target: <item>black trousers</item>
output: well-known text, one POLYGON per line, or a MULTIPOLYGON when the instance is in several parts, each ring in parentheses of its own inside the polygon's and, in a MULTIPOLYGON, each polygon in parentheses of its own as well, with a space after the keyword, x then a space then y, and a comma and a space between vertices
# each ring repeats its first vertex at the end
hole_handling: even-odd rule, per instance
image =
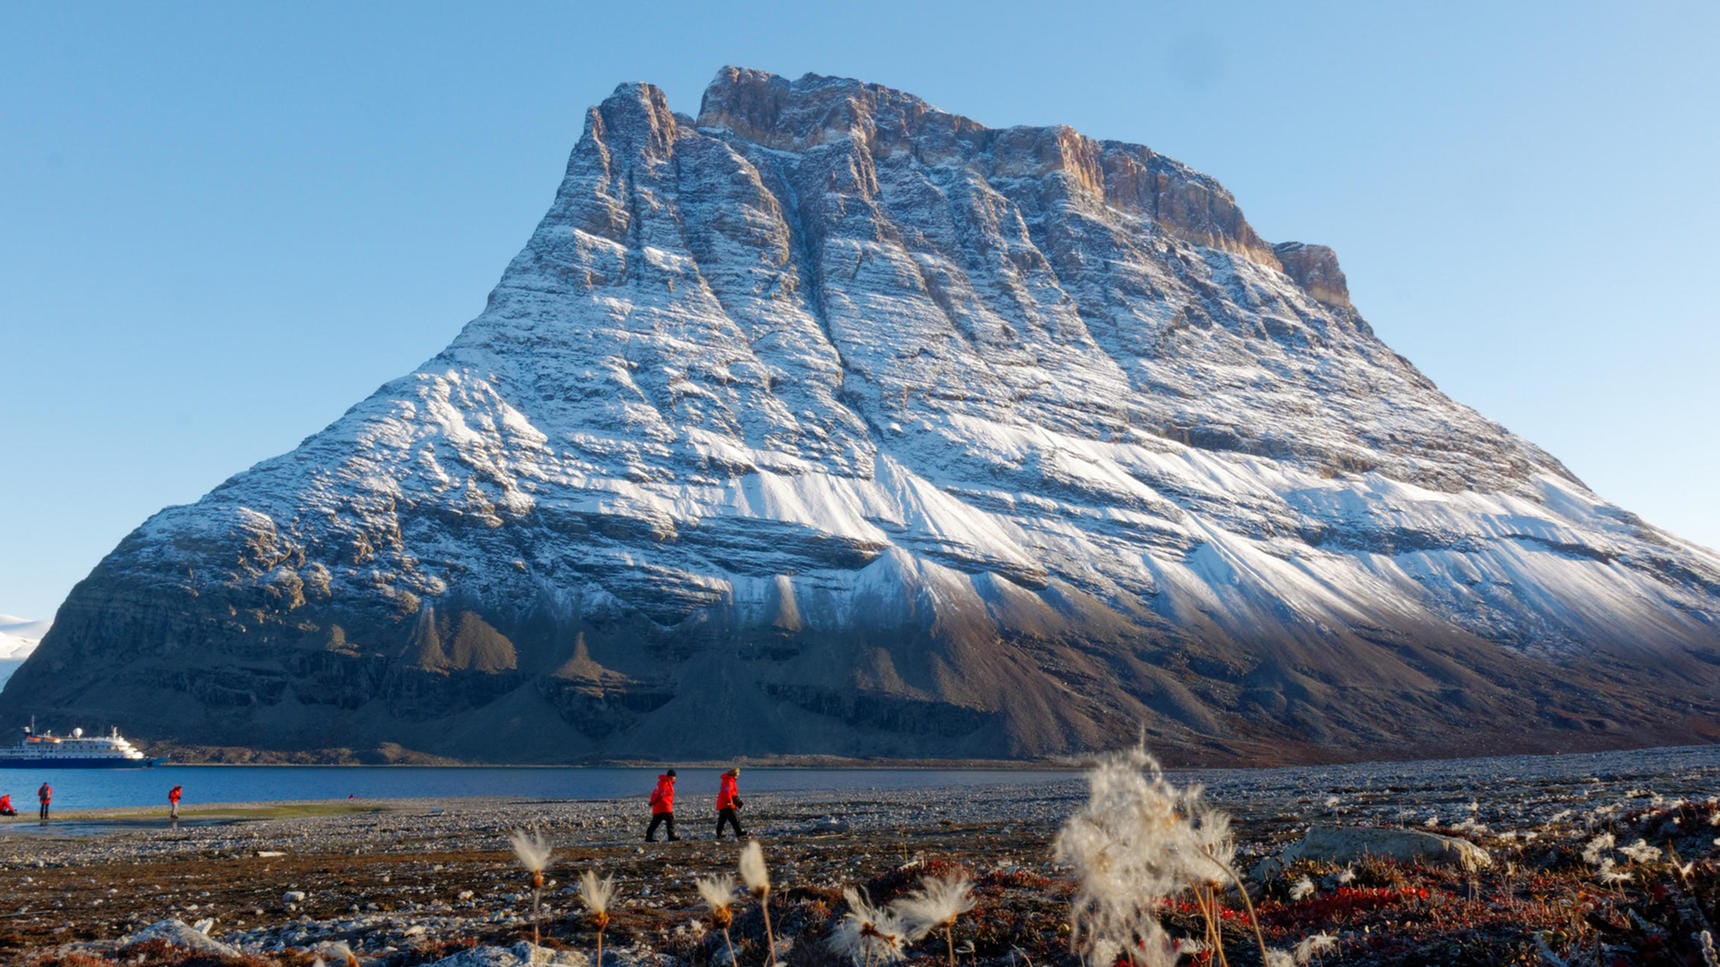
POLYGON ((39 818, 43 821, 49 820, 50 804, 46 802, 40 803, 39 818))
POLYGON ((678 839, 674 829, 674 819, 672 811, 663 813, 654 813, 646 831, 645 840, 650 842, 655 840, 655 833, 660 824, 666 826, 668 840, 673 841, 678 839))
POLYGON ((745 835, 738 821, 738 816, 736 810, 732 808, 719 810, 717 823, 716 838, 721 840, 725 823, 732 826, 735 836, 738 839, 745 835))

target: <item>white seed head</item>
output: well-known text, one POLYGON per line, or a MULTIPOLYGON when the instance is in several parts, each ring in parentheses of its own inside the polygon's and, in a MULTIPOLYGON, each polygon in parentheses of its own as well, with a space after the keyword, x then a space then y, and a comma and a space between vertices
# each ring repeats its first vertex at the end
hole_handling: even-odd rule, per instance
POLYGON ((587 907, 593 914, 601 917, 607 914, 607 909, 614 896, 615 888, 613 875, 600 880, 594 871, 586 870, 582 875, 580 886, 580 893, 587 907))
POLYGON ((874 906, 864 892, 850 887, 843 890, 849 909, 829 936, 828 945, 833 952, 849 957, 856 965, 893 963, 906 958, 905 948, 909 940, 907 927, 896 917, 893 909, 874 906))
POLYGON ((1293 884, 1289 893, 1291 901, 1300 901, 1315 893, 1316 889, 1310 878, 1304 875, 1293 884))
POLYGON ((890 906, 909 927, 911 937, 917 939, 933 929, 952 925, 960 915, 972 909, 976 902, 971 894, 972 882, 965 874, 957 873, 946 876, 922 878, 920 889, 896 900, 890 906))
POLYGON ((1334 951, 1337 946, 1336 936, 1321 931, 1300 941, 1292 952, 1293 958, 1298 965, 1306 965, 1314 955, 1334 951))
POLYGON ((707 907, 714 912, 727 909, 732 901, 736 882, 730 874, 722 874, 710 877, 701 877, 696 879, 696 886, 707 907))
POLYGON ((1587 843, 1581 855, 1586 863, 1597 866, 1601 864, 1603 856, 1614 849, 1616 841, 1612 833, 1603 833, 1595 837, 1587 843))
POLYGON ((1601 882, 1608 884, 1618 884, 1630 881, 1632 877, 1630 873, 1617 870, 1615 859, 1606 856, 1598 865, 1596 875, 1601 882))
POLYGON ((537 833, 517 830, 509 835, 510 844, 521 865, 528 871, 534 873, 541 873, 548 863, 552 855, 552 850, 548 843, 537 833))
POLYGON ((743 881, 750 892, 756 896, 767 895, 771 887, 760 844, 755 840, 750 840, 741 851, 739 863, 739 871, 743 881))
POLYGON ((1645 864, 1657 862, 1663 857, 1663 851, 1659 848, 1646 843, 1644 839, 1639 838, 1636 842, 1628 846, 1621 847, 1619 851, 1632 861, 1645 864))

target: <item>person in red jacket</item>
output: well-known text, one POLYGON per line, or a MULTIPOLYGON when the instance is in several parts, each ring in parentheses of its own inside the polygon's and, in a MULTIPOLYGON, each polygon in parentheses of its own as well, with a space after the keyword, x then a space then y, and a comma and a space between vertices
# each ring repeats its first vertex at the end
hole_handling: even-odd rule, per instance
POLYGON ((168 800, 170 804, 170 820, 176 824, 179 818, 178 806, 182 796, 182 786, 176 785, 168 792, 168 800))
POLYGON ((38 789, 38 796, 40 805, 39 814, 41 822, 46 823, 49 819, 51 799, 54 789, 45 781, 38 789))
POLYGON ((7 816, 16 816, 17 812, 11 801, 10 794, 0 795, 0 815, 7 816))
POLYGON ((739 767, 734 767, 722 774, 716 805, 718 813, 716 839, 721 840, 725 824, 732 826, 737 840, 745 835, 738 821, 737 811, 744 805, 738 794, 738 783, 739 767))
POLYGON ((661 825, 666 826, 668 841, 676 841, 679 837, 675 834, 673 816, 676 773, 674 769, 668 769, 665 773, 659 776, 657 784, 650 797, 652 816, 645 834, 645 842, 654 842, 656 829, 661 825))

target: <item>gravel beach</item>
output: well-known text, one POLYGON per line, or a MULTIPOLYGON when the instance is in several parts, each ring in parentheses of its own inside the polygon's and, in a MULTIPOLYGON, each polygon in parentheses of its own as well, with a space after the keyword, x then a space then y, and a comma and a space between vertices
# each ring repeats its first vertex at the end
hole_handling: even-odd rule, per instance
MULTIPOLYGON (((596 936, 575 885, 586 869, 615 877, 618 890, 604 946, 609 963, 727 963, 727 945, 710 930, 693 879, 734 869, 738 844, 713 841, 714 817, 703 802, 678 810, 680 842, 642 843, 648 808, 639 801, 459 799, 233 804, 188 808, 180 827, 136 810, 70 812, 45 828, 26 816, 6 823, 0 838, 0 963, 303 964, 345 957, 333 944, 345 944, 363 965, 504 965, 529 958, 531 889, 506 840, 513 830, 536 830, 552 847, 539 919, 545 961, 586 964, 596 936)), ((1699 952, 1701 927, 1716 920, 1716 860, 1720 858, 1720 748, 1698 748, 1576 756, 1172 774, 1175 781, 1205 784, 1207 801, 1232 814, 1243 871, 1301 839, 1311 826, 1432 831, 1478 843, 1494 858, 1485 872, 1355 858, 1346 863, 1308 861, 1258 876, 1250 888, 1271 942, 1286 947, 1322 931, 1335 938, 1323 963, 1508 963, 1547 948, 1568 956, 1634 944, 1631 963, 1699 952), (1621 847, 1640 837, 1645 849, 1603 869, 1582 854, 1604 832, 1621 847), (1293 888, 1305 876, 1312 894, 1293 888)), ((766 849, 779 958, 791 964, 841 964, 821 941, 844 910, 843 886, 865 886, 879 903, 910 889, 927 873, 962 870, 974 878, 979 906, 954 930, 964 961, 995 963, 1068 961, 1070 873, 1051 861, 1051 839, 1088 796, 1082 774, 1046 783, 905 791, 748 795, 742 821, 766 849)), ((757 903, 738 900, 732 938, 742 964, 767 960, 757 903)), ((1260 962, 1250 933, 1226 916, 1229 963, 1260 962)), ((1165 923, 1198 932, 1191 914, 1167 907, 1165 923)), ((928 942, 910 954, 941 959, 944 945, 928 942)))

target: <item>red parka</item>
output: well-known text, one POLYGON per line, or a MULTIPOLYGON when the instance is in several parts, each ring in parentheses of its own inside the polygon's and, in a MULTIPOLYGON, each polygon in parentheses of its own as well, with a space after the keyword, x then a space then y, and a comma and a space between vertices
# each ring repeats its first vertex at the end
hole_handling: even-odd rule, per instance
POLYGON ((716 810, 721 810, 735 808, 735 801, 738 796, 738 777, 731 773, 724 773, 721 778, 719 790, 716 801, 716 810))
POLYGON ((658 783, 650 797, 650 803, 654 815, 672 813, 674 806, 675 779, 665 774, 659 776, 658 783))
POLYGON ((38 790, 38 797, 40 802, 45 803, 50 803, 53 792, 52 786, 44 782, 38 790))
POLYGON ((179 803, 182 793, 182 786, 175 786, 170 791, 168 795, 168 799, 170 803, 179 803))

